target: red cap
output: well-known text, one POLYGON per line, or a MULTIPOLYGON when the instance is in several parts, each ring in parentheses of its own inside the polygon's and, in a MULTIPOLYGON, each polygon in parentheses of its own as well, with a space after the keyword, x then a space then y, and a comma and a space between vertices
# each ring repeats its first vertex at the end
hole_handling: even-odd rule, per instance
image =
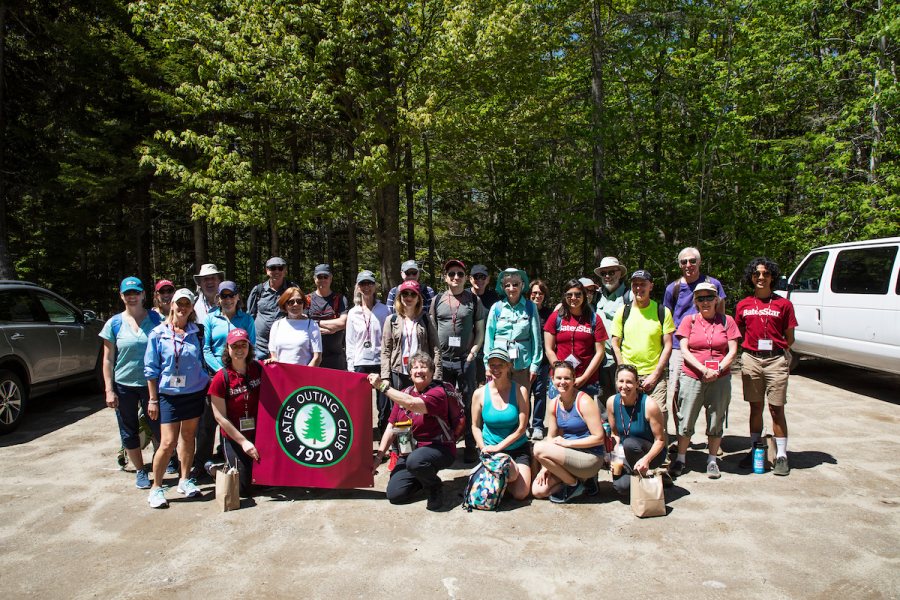
POLYGON ((420 287, 418 282, 414 280, 405 280, 398 288, 398 294, 404 292, 402 291, 411 290, 421 295, 420 287))
POLYGON ((445 262, 443 266, 443 271, 446 272, 450 266, 457 265, 465 271, 466 267, 464 263, 460 260, 456 259, 450 259, 445 262))
POLYGON ((166 279, 162 279, 157 282, 155 286, 155 291, 158 291, 157 292, 162 288, 168 286, 173 288, 173 291, 175 287, 174 285, 171 281, 166 279))
POLYGON ((231 330, 228 334, 226 341, 227 345, 231 345, 239 341, 247 341, 249 344, 249 335, 247 331, 240 328, 236 328, 231 330))

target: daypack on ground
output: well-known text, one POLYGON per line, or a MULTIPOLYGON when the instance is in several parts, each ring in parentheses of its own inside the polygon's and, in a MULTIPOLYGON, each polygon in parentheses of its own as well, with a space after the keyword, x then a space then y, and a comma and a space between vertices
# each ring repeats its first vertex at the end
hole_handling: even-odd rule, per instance
POLYGON ((464 493, 463 508, 469 512, 473 510, 498 510, 502 498, 507 486, 507 475, 510 468, 514 468, 512 459, 509 455, 502 453, 496 453, 491 455, 481 454, 481 463, 471 473, 464 493))

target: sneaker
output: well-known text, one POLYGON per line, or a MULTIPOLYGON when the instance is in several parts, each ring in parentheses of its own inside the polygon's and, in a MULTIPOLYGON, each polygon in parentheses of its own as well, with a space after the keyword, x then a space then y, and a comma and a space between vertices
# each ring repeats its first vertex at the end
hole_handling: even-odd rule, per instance
POLYGON ((532 432, 531 440, 536 441, 540 441, 544 439, 544 433, 543 429, 539 427, 535 427, 532 432))
POLYGON ((438 484, 429 491, 426 507, 427 510, 432 511, 439 511, 443 506, 443 484, 438 484))
POLYGON ((707 475, 710 479, 717 479, 721 477, 720 470, 716 461, 708 462, 706 471, 707 475))
POLYGON ((216 463, 212 460, 208 460, 204 465, 204 469, 211 478, 215 478, 217 473, 225 467, 224 463, 216 463))
POLYGON ((168 508, 168 503, 165 496, 165 492, 163 488, 159 487, 152 490, 149 495, 148 502, 151 508, 168 508))
POLYGON ((685 470, 685 463, 681 461, 676 459, 669 465, 668 469, 668 473, 672 478, 676 478, 682 475, 685 470))
POLYGON ((173 455, 170 460, 166 468, 166 473, 171 475, 172 474, 176 474, 179 470, 179 466, 177 458, 173 455))
POLYGON ((742 469, 752 469, 753 465, 753 452, 751 449, 743 459, 738 463, 738 467, 742 469))
POLYGON ((136 488, 141 489, 147 489, 151 488, 151 483, 148 475, 145 469, 141 468, 136 471, 136 477, 135 484, 136 488))
POLYGON ((774 475, 783 476, 789 475, 790 469, 787 457, 785 456, 776 458, 773 471, 774 475))
POLYGON ((570 486, 568 485, 563 486, 559 491, 554 494, 551 494, 549 498, 551 502, 558 503, 566 503, 581 495, 585 492, 585 486, 583 482, 577 480, 576 484, 570 486))
POLYGON ((198 488, 194 479, 187 479, 180 481, 177 487, 177 492, 189 498, 200 496, 202 491, 198 488))
POLYGON ((584 482, 585 494, 588 496, 595 496, 599 493, 599 489, 597 476, 586 479, 584 482))

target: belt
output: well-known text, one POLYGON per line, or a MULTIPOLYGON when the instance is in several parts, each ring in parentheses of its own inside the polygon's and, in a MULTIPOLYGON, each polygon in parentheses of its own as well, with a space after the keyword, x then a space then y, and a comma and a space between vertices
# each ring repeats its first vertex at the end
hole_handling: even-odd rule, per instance
POLYGON ((768 351, 756 351, 745 349, 744 348, 744 352, 750 354, 759 358, 769 358, 784 355, 784 350, 779 348, 774 350, 768 351))

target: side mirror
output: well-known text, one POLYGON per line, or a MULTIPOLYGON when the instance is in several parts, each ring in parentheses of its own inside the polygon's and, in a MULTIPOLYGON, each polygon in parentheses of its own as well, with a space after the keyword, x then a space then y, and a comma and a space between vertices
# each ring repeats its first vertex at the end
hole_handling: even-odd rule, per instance
POLYGON ((83 316, 83 320, 85 324, 98 320, 98 315, 93 311, 87 310, 82 311, 83 316))

